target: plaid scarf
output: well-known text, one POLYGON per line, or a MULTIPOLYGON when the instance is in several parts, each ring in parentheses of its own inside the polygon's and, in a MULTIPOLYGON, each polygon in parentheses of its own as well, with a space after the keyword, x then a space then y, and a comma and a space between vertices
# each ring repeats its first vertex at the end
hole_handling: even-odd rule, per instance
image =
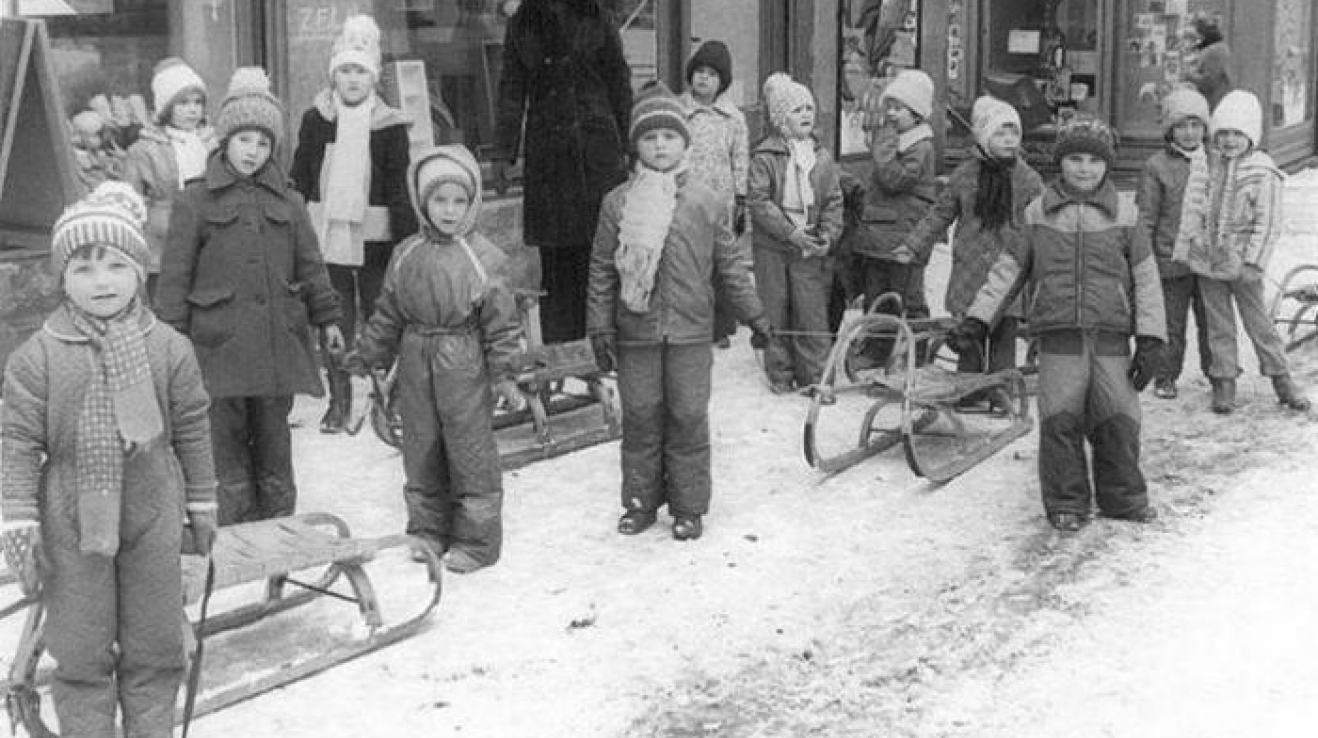
POLYGON ((109 320, 96 318, 70 304, 69 309, 73 325, 91 344, 97 356, 96 370, 85 393, 76 431, 76 479, 80 553, 113 556, 118 551, 120 514, 125 456, 143 449, 163 435, 163 420, 154 390, 142 323, 145 311, 138 297, 124 311, 109 320))

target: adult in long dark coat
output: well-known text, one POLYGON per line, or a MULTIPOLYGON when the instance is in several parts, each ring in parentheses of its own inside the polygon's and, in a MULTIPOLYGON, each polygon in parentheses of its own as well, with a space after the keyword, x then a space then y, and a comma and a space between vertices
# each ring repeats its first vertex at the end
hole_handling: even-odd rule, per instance
POLYGON ((632 98, 629 67, 624 57, 618 32, 597 0, 525 0, 511 18, 506 31, 496 131, 496 160, 500 167, 516 161, 520 148, 525 159, 523 216, 524 242, 541 250, 542 282, 541 322, 544 340, 553 343, 584 337, 585 296, 591 247, 603 196, 626 179, 626 141, 632 98))
POLYGON ((1193 25, 1195 34, 1198 38, 1196 45, 1198 56, 1196 65, 1186 76, 1186 81, 1192 83, 1196 88, 1209 102, 1210 110, 1214 109, 1226 93, 1234 89, 1233 78, 1234 61, 1232 53, 1215 21, 1208 18, 1198 18, 1193 25))

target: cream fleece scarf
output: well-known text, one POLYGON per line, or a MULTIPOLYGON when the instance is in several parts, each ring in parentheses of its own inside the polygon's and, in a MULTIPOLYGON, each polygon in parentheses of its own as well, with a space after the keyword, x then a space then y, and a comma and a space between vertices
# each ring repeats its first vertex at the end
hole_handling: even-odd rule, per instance
POLYGON ((209 150, 206 144, 202 139, 197 130, 188 131, 170 126, 166 126, 165 131, 174 152, 177 164, 179 189, 182 189, 188 180, 202 176, 205 171, 209 150))
POLYGON ((1207 262, 1206 251, 1210 237, 1209 221, 1210 217, 1210 175, 1207 154, 1203 145, 1193 150, 1186 150, 1173 144, 1173 149, 1186 157, 1191 162, 1181 207, 1181 215, 1177 234, 1173 246, 1172 259, 1178 262, 1187 263, 1196 260, 1195 253, 1200 251, 1198 261, 1207 262))
POLYGON ((371 121, 376 99, 374 94, 356 106, 346 106, 335 91, 333 97, 336 113, 336 138, 328 153, 329 174, 322 200, 327 221, 323 249, 330 262, 359 266, 363 261, 364 244, 361 229, 367 206, 370 171, 369 141, 371 121))
POLYGON ((660 172, 638 163, 631 184, 624 197, 619 228, 619 245, 615 253, 615 263, 621 279, 621 299, 629 310, 639 313, 648 312, 658 266, 661 260, 665 241, 674 216, 678 187, 677 176, 687 168, 684 162, 668 172, 660 172))
POLYGON ((815 195, 810 179, 810 174, 817 161, 812 138, 786 138, 790 157, 785 179, 782 207, 789 220, 798 228, 808 228, 810 211, 815 205, 815 195))

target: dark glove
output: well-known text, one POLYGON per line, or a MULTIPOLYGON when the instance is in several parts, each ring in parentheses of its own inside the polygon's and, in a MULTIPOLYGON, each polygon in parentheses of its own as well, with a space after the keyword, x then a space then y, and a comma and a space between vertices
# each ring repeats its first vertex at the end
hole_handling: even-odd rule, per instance
POLYGON ((196 511, 187 513, 188 522, 185 536, 191 535, 191 544, 189 548, 187 539, 184 541, 185 553, 203 556, 210 555, 217 532, 218 527, 216 513, 212 511, 196 511))
POLYGON ((1153 378, 1161 358, 1163 347, 1163 341, 1155 337, 1145 336, 1137 336, 1136 341, 1136 350, 1130 364, 1129 376, 1134 387, 1137 392, 1143 391, 1153 378))
POLYGON ((590 336, 591 347, 595 357, 596 365, 603 374, 616 370, 616 336, 610 333, 598 333, 590 336))
POLYGON ((961 322, 949 331, 947 338, 947 346, 958 354, 979 350, 981 351, 988 333, 988 326, 982 320, 972 317, 965 317, 961 322))
POLYGON ((752 348, 756 350, 765 350, 768 346, 774 335, 774 329, 767 319, 761 318, 751 322, 750 327, 752 331, 751 344, 752 348))
POLYGON ((744 195, 737 195, 735 201, 733 219, 733 231, 736 236, 740 236, 746 232, 746 207, 744 195))

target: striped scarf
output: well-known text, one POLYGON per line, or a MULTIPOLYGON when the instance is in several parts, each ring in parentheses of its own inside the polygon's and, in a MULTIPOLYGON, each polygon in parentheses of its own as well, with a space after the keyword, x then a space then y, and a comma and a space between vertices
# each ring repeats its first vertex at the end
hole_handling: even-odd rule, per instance
POLYGON ((1208 251, 1211 239, 1209 221, 1213 217, 1210 211, 1210 191, 1212 187, 1208 158, 1203 145, 1193 150, 1187 150, 1174 146, 1176 151, 1187 157, 1190 163, 1189 172, 1181 206, 1181 214, 1178 231, 1174 241, 1172 257, 1174 261, 1188 264, 1209 262, 1208 251))
POLYGON ((80 553, 114 556, 118 550, 124 459, 127 454, 141 451, 163 435, 163 421, 153 385, 142 322, 145 311, 137 297, 123 312, 108 320, 96 318, 69 304, 73 325, 91 344, 97 356, 96 370, 86 390, 76 428, 76 481, 80 553))

